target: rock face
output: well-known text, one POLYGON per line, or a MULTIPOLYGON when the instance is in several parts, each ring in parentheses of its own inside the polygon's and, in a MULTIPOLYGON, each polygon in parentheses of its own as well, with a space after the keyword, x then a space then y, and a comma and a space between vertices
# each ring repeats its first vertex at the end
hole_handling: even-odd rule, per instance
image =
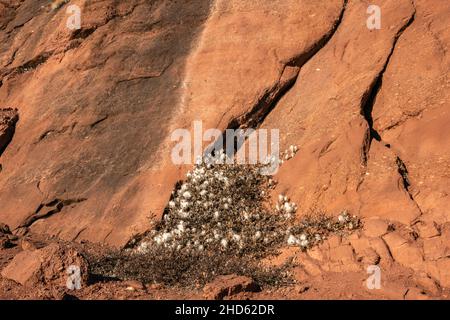
POLYGON ((56 10, 51 9, 47 0, 28 0, 2 4, 0 32, 0 106, 16 106, 21 117, 12 142, 2 155, 3 170, 0 176, 0 218, 14 229, 25 222, 44 205, 67 200, 73 204, 63 206, 44 220, 39 218, 30 225, 32 229, 68 239, 103 241, 117 245, 125 244, 132 235, 145 230, 153 213, 159 217, 173 186, 169 181, 162 186, 151 175, 166 174, 158 160, 163 154, 161 143, 168 134, 170 120, 177 109, 185 68, 185 60, 201 31, 210 11, 211 2, 199 0, 187 3, 179 1, 71 1, 81 8, 82 29, 73 31, 67 28, 67 4, 56 10))
POLYGON ((297 144, 299 151, 296 156, 282 165, 276 177, 278 183, 276 193, 288 193, 303 213, 318 207, 332 213, 345 209, 364 218, 367 223, 362 237, 337 246, 338 250, 324 256, 332 262, 323 269, 346 268, 355 269, 359 260, 384 264, 395 262, 425 273, 445 286, 449 286, 449 257, 444 230, 450 221, 448 188, 450 176, 449 78, 449 1, 418 0, 378 1, 381 11, 381 28, 370 30, 366 24, 368 3, 356 0, 280 1, 199 0, 191 1, 96 1, 72 0, 81 10, 81 30, 69 30, 66 25, 68 4, 53 10, 46 0, 0 2, 0 108, 18 108, 0 110, 0 219, 15 229, 19 227, 72 240, 89 240, 123 246, 133 235, 146 231, 150 221, 160 218, 175 184, 189 166, 177 165, 171 162, 172 132, 176 129, 192 130, 193 121, 202 120, 203 129, 252 128, 280 129, 281 150, 297 144), (417 236, 410 238, 397 230, 409 230, 417 236))
POLYGON ((9 108, 0 109, 0 156, 11 141, 15 131, 15 127, 18 120, 18 115, 16 110, 9 108))
POLYGON ((118 4, 114 1, 79 1, 83 29, 71 32, 66 26, 67 15, 64 8, 51 10, 45 1, 26 1, 17 5, 3 21, 1 37, 2 48, 0 57, 2 86, 0 93, 0 104, 16 105, 22 118, 14 136, 14 142, 2 156, 3 171, 0 177, 0 216, 13 228, 25 225, 33 230, 72 240, 85 239, 123 245, 135 234, 147 230, 151 216, 160 217, 175 183, 181 176, 183 169, 172 164, 170 157, 171 144, 170 135, 175 128, 190 128, 194 119, 203 119, 204 126, 225 129, 229 123, 254 109, 268 96, 275 98, 294 81, 299 68, 333 33, 343 9, 343 1, 319 1, 313 5, 306 1, 285 1, 279 4, 267 1, 243 5, 241 1, 192 1, 188 3, 165 1, 148 2, 135 0, 118 4), (37 212, 48 203, 71 202, 49 215, 37 212), (25 223, 37 215, 32 224, 25 223), (240 57, 236 63, 230 57, 240 57))

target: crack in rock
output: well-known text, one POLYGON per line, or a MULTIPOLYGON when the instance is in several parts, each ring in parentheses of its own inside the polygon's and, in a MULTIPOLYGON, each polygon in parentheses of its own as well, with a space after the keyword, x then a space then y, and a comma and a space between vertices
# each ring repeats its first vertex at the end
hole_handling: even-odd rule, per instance
POLYGON ((368 124, 369 128, 366 133, 361 149, 361 163, 365 166, 367 166, 368 156, 373 138, 381 143, 382 139, 379 133, 374 129, 372 113, 377 96, 381 88, 384 74, 390 62, 392 55, 393 55, 398 41, 406 29, 414 22, 416 14, 416 10, 414 6, 414 12, 405 24, 400 28, 395 37, 389 54, 382 69, 374 79, 369 88, 363 95, 361 102, 361 114, 368 124))
MULTIPOLYGON (((412 2, 414 10, 411 16, 408 20, 399 30, 395 36, 391 50, 382 69, 374 79, 367 92, 363 96, 361 102, 361 114, 367 122, 369 128, 366 132, 361 149, 361 162, 365 168, 368 161, 370 148, 373 140, 374 139, 380 142, 384 142, 378 131, 373 126, 373 121, 372 112, 378 94, 381 89, 384 75, 387 69, 391 59, 395 51, 398 41, 406 29, 410 27, 415 20, 416 16, 416 10, 414 2, 412 2)), ((401 158, 395 153, 396 159, 396 163, 398 170, 398 172, 402 180, 402 186, 416 206, 422 215, 422 211, 415 200, 413 195, 410 190, 410 182, 407 167, 401 158)), ((383 144, 386 148, 391 149, 391 144, 383 144)), ((363 177, 359 185, 361 185, 364 180, 364 175, 363 177)))
POLYGON ((342 22, 347 5, 348 0, 344 0, 340 14, 330 30, 320 39, 304 52, 292 58, 284 65, 280 76, 277 82, 273 87, 266 90, 259 100, 250 111, 230 121, 227 127, 228 129, 247 128, 258 128, 270 113, 274 110, 278 103, 292 88, 296 82, 302 67, 308 62, 332 39, 342 22))
MULTIPOLYGON (((398 170, 398 172, 401 178, 402 184, 403 189, 407 192, 409 197, 413 202, 419 211, 421 216, 423 213, 420 207, 416 201, 413 194, 410 189, 411 183, 410 184, 409 173, 406 165, 403 161, 397 154, 396 156, 396 163, 398 170)), ((417 216, 416 221, 420 218, 418 217, 417 216)))
MULTIPOLYGON (((214 145, 220 143, 226 150, 226 129, 249 129, 247 128, 257 129, 264 121, 271 112, 275 109, 279 102, 294 86, 298 78, 301 68, 315 56, 333 37, 341 24, 348 4, 348 0, 344 0, 342 8, 338 18, 335 21, 331 29, 326 33, 315 43, 305 51, 295 56, 285 63, 283 67, 277 82, 271 88, 266 89, 254 106, 247 112, 242 115, 230 120, 223 134, 214 145)), ((247 139, 243 139, 240 144, 235 141, 234 152, 237 152, 247 139)), ((223 120, 221 119, 219 123, 223 120)))
POLYGON ((64 207, 83 202, 87 200, 86 198, 78 198, 61 200, 57 198, 53 200, 45 203, 41 203, 35 211, 35 212, 23 220, 15 230, 17 233, 17 230, 22 230, 26 233, 27 228, 28 228, 34 223, 38 220, 42 219, 47 218, 57 213, 61 212, 64 207))
POLYGON ((16 124, 19 120, 18 109, 6 108, 4 109, 0 109, 0 157, 11 141, 14 135, 16 127, 16 124))

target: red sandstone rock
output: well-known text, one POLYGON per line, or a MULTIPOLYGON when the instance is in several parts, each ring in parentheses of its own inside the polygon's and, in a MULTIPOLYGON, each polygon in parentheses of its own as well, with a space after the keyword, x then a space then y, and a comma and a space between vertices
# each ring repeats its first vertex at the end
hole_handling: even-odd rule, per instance
POLYGON ((431 221, 427 222, 419 222, 417 225, 418 232, 420 237, 425 238, 430 238, 435 237, 440 235, 440 232, 438 228, 437 229, 437 225, 434 221, 431 221))
POLYGON ((251 279, 247 277, 234 275, 228 275, 224 276, 220 276, 210 283, 205 286, 203 290, 205 298, 211 300, 222 300, 223 298, 243 292, 254 292, 260 290, 258 285, 251 279))
POLYGON ((409 242, 405 239, 397 232, 386 234, 383 238, 388 246, 391 253, 395 261, 403 265, 403 266, 412 268, 415 270, 423 270, 424 268, 423 263, 424 259, 422 250, 418 246, 416 243, 409 242))
POLYGON ((368 219, 364 221, 364 234, 369 237, 378 237, 382 236, 387 233, 389 225, 386 221, 379 219, 368 219))
MULTIPOLYGON (((347 241, 336 237, 307 253, 328 270, 378 261, 386 268, 393 259, 405 267, 426 272, 443 287, 449 287, 449 197, 448 190, 450 171, 449 55, 450 31, 448 24, 449 1, 417 0, 379 1, 382 11, 382 27, 379 31, 366 29, 367 4, 360 1, 260 1, 256 3, 231 0, 174 2, 159 0, 151 3, 142 0, 82 2, 82 30, 72 32, 66 26, 65 8, 56 11, 36 0, 0 2, 0 218, 19 234, 29 230, 76 241, 89 240, 122 246, 134 235, 146 231, 150 225, 148 219, 160 219, 174 185, 189 166, 176 166, 170 161, 171 133, 176 128, 191 129, 192 121, 203 120, 204 129, 212 127, 223 130, 231 126, 280 129, 282 149, 296 144, 300 152, 280 168, 276 193, 288 193, 299 206, 299 215, 317 206, 333 214, 345 209, 366 219, 361 235, 347 241), (390 222, 396 222, 417 233, 419 239, 413 240, 397 232, 387 233, 390 222)), ((40 269, 41 250, 35 250, 27 257, 20 253, 16 258, 31 267, 15 276, 24 283, 40 269)), ((308 259, 302 264, 309 274, 321 274, 322 266, 308 259)), ((3 247, 9 235, 0 239, 3 247)))
POLYGON ((68 272, 71 267, 75 266, 80 272, 80 282, 82 286, 86 285, 88 278, 88 265, 86 260, 76 250, 69 248, 65 248, 55 243, 41 249, 32 251, 23 251, 16 255, 12 261, 3 269, 1 273, 2 277, 13 280, 19 284, 33 286, 39 284, 43 284, 61 287, 66 287, 70 275, 68 272))

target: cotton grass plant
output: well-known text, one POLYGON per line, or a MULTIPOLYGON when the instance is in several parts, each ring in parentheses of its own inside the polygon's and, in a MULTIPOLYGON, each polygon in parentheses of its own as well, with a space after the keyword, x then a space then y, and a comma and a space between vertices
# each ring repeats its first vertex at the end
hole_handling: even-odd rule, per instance
MULTIPOLYGON (((269 197, 276 184, 272 177, 261 174, 263 165, 246 165, 230 163, 222 151, 215 157, 209 157, 197 162, 192 171, 188 172, 184 181, 177 184, 168 203, 162 220, 144 237, 131 243, 130 248, 95 261, 93 265, 99 274, 128 279, 137 279, 148 282, 161 282, 169 284, 203 284, 217 275, 233 273, 251 276, 264 284, 280 284, 286 277, 284 268, 269 270, 260 266, 259 261, 283 246, 296 246, 305 250, 323 241, 331 233, 343 233, 350 232, 360 226, 359 220, 345 212, 341 213, 337 219, 318 213, 307 215, 299 221, 295 219, 298 206, 285 195, 279 195, 277 203, 272 205, 269 197)), ((292 147, 284 153, 294 156, 298 148, 292 147)))

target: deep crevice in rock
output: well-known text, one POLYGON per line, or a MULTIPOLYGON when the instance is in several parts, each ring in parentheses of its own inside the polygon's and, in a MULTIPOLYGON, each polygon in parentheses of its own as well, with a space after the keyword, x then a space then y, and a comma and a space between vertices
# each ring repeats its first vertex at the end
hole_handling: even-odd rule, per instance
POLYGON ((44 53, 39 55, 33 59, 18 67, 14 70, 19 74, 21 74, 36 69, 39 65, 43 64, 49 59, 52 54, 52 52, 46 52, 44 53))
MULTIPOLYGON (((330 31, 326 34, 306 52, 294 57, 285 64, 279 78, 278 82, 271 88, 266 91, 255 105, 250 111, 239 117, 231 119, 225 129, 218 141, 212 142, 212 147, 207 148, 204 152, 204 155, 210 154, 214 154, 215 147, 220 140, 224 149, 226 150, 226 129, 233 129, 258 128, 266 118, 275 108, 278 103, 290 90, 296 83, 301 67, 313 58, 331 39, 334 36, 342 22, 348 2, 348 0, 344 0, 340 14, 330 31), (283 74, 289 68, 298 68, 295 75, 282 83, 283 74)), ((142 234, 132 237, 124 247, 128 247, 149 232, 145 230, 142 234)), ((238 145, 235 140, 234 152, 237 152, 242 144, 238 145)), ((176 184, 174 190, 178 189, 176 184)))
MULTIPOLYGON (((374 138, 377 141, 382 142, 386 148, 391 149, 391 145, 387 143, 384 143, 382 137, 373 126, 373 118, 372 113, 378 94, 381 89, 383 81, 383 76, 387 69, 391 59, 395 51, 398 41, 404 32, 415 20, 416 14, 416 10, 414 2, 412 3, 414 9, 413 13, 406 23, 401 27, 395 36, 391 50, 381 71, 374 79, 367 92, 363 96, 361 102, 361 114, 365 119, 369 127, 364 138, 361 149, 361 163, 366 167, 367 165, 371 144, 374 138)), ((398 172, 402 180, 402 186, 416 206, 420 212, 422 212, 413 195, 410 190, 410 182, 407 167, 401 158, 396 154, 396 163, 398 170, 398 172)), ((359 183, 362 184, 363 180, 359 183)))
POLYGON ((396 163, 399 175, 400 175, 403 189, 407 192, 408 195, 411 200, 415 205, 421 214, 423 213, 420 207, 416 201, 412 192, 410 188, 411 185, 409 177, 409 173, 406 165, 403 161, 398 155, 396 158, 396 163))
POLYGON ((41 203, 37 208, 33 214, 23 220, 23 222, 14 230, 25 230, 38 220, 42 219, 47 218, 55 214, 60 212, 64 207, 83 202, 87 200, 86 198, 64 199, 66 200, 57 199, 57 198, 45 203, 41 203))
POLYGON ((8 146, 12 140, 15 133, 16 125, 19 120, 19 115, 17 109, 8 108, 4 109, 0 109, 0 157, 8 146))
POLYGON ((306 51, 290 59, 284 66, 279 79, 276 85, 266 91, 255 105, 250 111, 243 115, 230 121, 227 127, 228 129, 245 128, 257 128, 275 108, 279 101, 290 91, 297 81, 300 69, 316 55, 332 38, 340 26, 344 16, 348 1, 344 0, 342 9, 338 18, 334 23, 330 31, 327 33, 306 51), (283 75, 287 68, 298 68, 296 75, 289 79, 287 79, 283 84, 283 75))
POLYGON ((403 186, 405 190, 409 190, 410 185, 411 185, 409 180, 408 171, 406 166, 402 159, 397 156, 396 160, 396 164, 398 168, 398 172, 402 178, 403 186))
MULTIPOLYGON (((274 86, 266 90, 250 111, 238 117, 231 119, 226 127, 226 129, 245 129, 250 128, 257 129, 264 121, 267 117, 276 107, 281 99, 290 91, 297 81, 301 68, 307 63, 330 41, 337 31, 342 22, 345 12, 347 6, 348 0, 344 0, 342 8, 339 16, 334 23, 331 29, 307 50, 289 60, 284 66, 277 82, 274 86), (292 74, 291 76, 284 74, 291 69, 292 74)), ((238 151, 245 141, 244 139, 240 144, 235 140, 234 152, 238 151)), ((222 146, 226 147, 226 130, 221 135, 222 146)))
POLYGON ((75 31, 73 33, 70 39, 70 40, 81 39, 85 39, 95 32, 97 29, 97 27, 92 27, 90 28, 82 28, 75 31))
POLYGON ((369 151, 373 139, 381 142, 382 140, 381 136, 373 126, 373 118, 372 114, 374 105, 378 94, 382 86, 383 78, 385 72, 389 64, 396 47, 398 41, 405 30, 414 22, 416 13, 415 9, 414 7, 414 12, 408 20, 399 30, 395 36, 390 52, 381 70, 375 78, 367 91, 363 95, 361 102, 361 115, 364 117, 368 124, 369 128, 364 139, 361 151, 361 162, 365 167, 367 164, 369 151))

